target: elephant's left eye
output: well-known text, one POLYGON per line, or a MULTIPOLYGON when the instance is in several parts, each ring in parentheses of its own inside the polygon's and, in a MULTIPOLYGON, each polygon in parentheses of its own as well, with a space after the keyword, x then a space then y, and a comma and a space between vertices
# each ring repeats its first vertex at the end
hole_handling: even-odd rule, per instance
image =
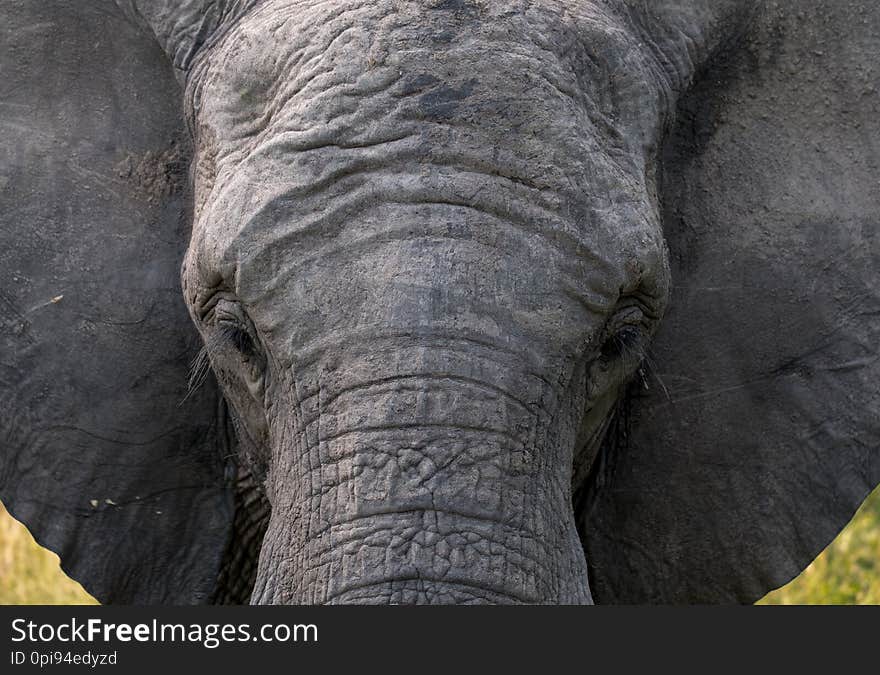
POLYGON ((626 368, 638 364, 644 357, 649 332, 645 313, 637 303, 626 303, 609 322, 607 337, 601 348, 601 355, 602 361, 608 364, 619 364, 626 368))

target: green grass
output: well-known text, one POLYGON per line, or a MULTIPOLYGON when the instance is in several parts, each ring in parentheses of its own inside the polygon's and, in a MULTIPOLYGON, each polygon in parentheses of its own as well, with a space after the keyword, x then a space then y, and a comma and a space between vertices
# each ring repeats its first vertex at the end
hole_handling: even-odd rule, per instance
MULTIPOLYGON (((789 584, 763 598, 759 604, 880 604, 880 487, 866 501, 849 525, 821 555, 805 571, 789 584)), ((95 604, 95 600, 62 572, 56 555, 40 547, 22 525, 9 516, 0 504, 0 604, 95 604)))
POLYGON ((880 487, 867 499, 849 524, 809 567, 790 583, 764 597, 758 604, 863 604, 880 605, 880 487))
POLYGON ((95 600, 76 582, 67 577, 60 568, 58 556, 38 545, 25 527, 11 517, 0 503, 0 604, 97 604, 95 600))

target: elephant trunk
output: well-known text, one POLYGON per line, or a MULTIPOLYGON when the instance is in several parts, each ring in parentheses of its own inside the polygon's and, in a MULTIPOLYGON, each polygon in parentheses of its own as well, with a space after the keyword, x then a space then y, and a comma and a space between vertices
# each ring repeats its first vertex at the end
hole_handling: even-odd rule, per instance
POLYGON ((273 512, 262 550, 252 602, 308 604, 465 603, 591 603, 586 565, 572 515, 570 487, 571 450, 574 436, 550 384, 521 364, 498 364, 496 349, 481 356, 474 344, 462 345, 450 341, 429 347, 401 347, 376 358, 366 355, 341 365, 324 364, 285 389, 298 393, 287 398, 293 414, 275 433, 273 467, 268 479, 273 512))

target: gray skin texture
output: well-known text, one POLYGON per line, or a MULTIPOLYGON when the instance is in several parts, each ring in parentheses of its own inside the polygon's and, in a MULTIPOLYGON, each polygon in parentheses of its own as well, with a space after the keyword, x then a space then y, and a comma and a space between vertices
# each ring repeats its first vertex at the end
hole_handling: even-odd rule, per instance
POLYGON ((182 274, 185 298, 199 326, 252 466, 262 477, 272 514, 263 543, 253 601, 273 603, 356 602, 590 602, 587 571, 571 507, 572 466, 591 463, 603 421, 663 310, 667 283, 665 252, 646 159, 656 150, 663 93, 648 64, 613 17, 593 7, 491 5, 430 7, 370 2, 347 5, 270 3, 258 7, 233 27, 196 68, 188 84, 196 131, 193 233, 182 274), (229 329, 247 337, 244 350, 222 334, 229 329), (627 340, 627 354, 609 349, 614 339, 627 340))
POLYGON ((15 0, 0 10, 9 43, 0 64, 15 64, 3 124, 15 133, 2 147, 0 397, 4 409, 0 497, 93 593, 107 602, 414 603, 750 602, 793 577, 826 545, 880 478, 878 369, 877 114, 877 72, 864 58, 877 50, 880 10, 866 3, 681 0, 329 2, 279 0, 55 2, 38 7, 15 0))

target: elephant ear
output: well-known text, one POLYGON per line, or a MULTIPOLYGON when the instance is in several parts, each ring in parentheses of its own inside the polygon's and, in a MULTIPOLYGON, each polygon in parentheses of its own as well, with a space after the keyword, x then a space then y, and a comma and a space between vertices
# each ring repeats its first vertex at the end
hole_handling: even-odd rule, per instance
POLYGON ((800 3, 767 2, 741 39, 713 57, 678 103, 678 122, 663 154, 663 209, 673 277, 672 300, 653 347, 653 374, 632 394, 592 478, 592 502, 581 517, 593 592, 598 602, 752 602, 794 577, 831 541, 880 479, 880 84, 875 56, 880 52, 880 3, 848 0, 808 0, 800 3))
POLYGON ((209 384, 187 397, 188 364, 198 349, 198 338, 185 310, 179 285, 179 267, 187 241, 186 196, 188 149, 180 103, 181 96, 171 63, 158 46, 107 0, 5 1, 0 6, 0 68, 2 75, 0 106, 0 309, 0 497, 14 516, 25 523, 40 543, 59 554, 64 569, 102 602, 183 604, 208 601, 213 596, 232 521, 232 494, 227 476, 226 428, 216 387, 209 384))

